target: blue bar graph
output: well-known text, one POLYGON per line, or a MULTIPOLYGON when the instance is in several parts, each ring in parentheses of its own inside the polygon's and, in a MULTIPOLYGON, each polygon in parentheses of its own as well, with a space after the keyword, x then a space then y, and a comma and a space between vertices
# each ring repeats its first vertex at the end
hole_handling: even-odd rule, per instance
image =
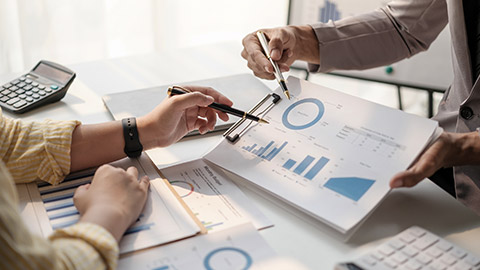
POLYGON ((355 201, 357 201, 367 192, 370 187, 374 184, 375 180, 368 179, 356 177, 340 177, 336 178, 331 178, 325 183, 324 187, 332 190, 342 195, 355 201))
POLYGON ((301 175, 305 169, 313 162, 315 158, 309 155, 307 155, 301 163, 294 169, 294 173, 301 175))
POLYGON ((324 7, 320 8, 320 14, 319 18, 320 22, 326 23, 327 22, 330 20, 331 20, 335 21, 340 19, 340 13, 337 8, 337 5, 334 3, 328 0, 325 0, 324 5, 324 7))
POLYGON ((305 178, 312 180, 324 166, 328 163, 329 159, 324 157, 321 157, 309 171, 305 174, 305 178))
POLYGON ((249 146, 243 146, 242 149, 243 149, 253 154, 254 154, 263 159, 270 161, 281 152, 288 143, 289 142, 283 142, 282 146, 273 147, 270 152, 266 153, 275 143, 275 141, 270 141, 266 146, 255 149, 258 145, 255 143, 249 146))
POLYGON ((291 159, 288 159, 282 167, 288 170, 290 170, 296 163, 296 161, 291 159))

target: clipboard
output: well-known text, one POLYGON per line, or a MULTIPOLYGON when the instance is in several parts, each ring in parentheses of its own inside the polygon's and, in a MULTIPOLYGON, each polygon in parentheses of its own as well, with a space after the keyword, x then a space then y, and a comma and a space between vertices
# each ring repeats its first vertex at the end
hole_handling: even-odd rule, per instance
MULTIPOLYGON (((259 124, 259 123, 253 121, 245 118, 242 118, 233 124, 223 135, 230 143, 235 144, 240 138, 242 136, 251 128, 259 124)), ((269 93, 262 99, 252 108, 246 113, 251 114, 261 118, 271 110, 275 105, 279 103, 282 99, 279 94, 273 93, 269 93)))

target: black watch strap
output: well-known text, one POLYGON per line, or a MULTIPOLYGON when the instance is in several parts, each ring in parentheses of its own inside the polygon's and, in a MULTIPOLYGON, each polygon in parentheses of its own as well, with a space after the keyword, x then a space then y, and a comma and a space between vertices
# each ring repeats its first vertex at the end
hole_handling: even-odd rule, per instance
POLYGON ((140 144, 139 136, 136 124, 136 118, 134 117, 128 117, 130 118, 126 118, 122 119, 122 124, 125 144, 124 151, 127 156, 131 158, 135 158, 140 156, 143 149, 143 147, 141 143, 140 144))

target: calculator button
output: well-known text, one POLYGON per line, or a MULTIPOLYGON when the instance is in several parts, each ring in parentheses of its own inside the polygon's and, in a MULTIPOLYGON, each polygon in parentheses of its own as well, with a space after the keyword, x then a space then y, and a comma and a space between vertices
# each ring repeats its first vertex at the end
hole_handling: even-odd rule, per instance
POLYGON ((377 250, 375 251, 370 255, 373 257, 378 260, 383 260, 384 256, 377 250))
POLYGON ((27 79, 26 78, 25 83, 30 84, 33 82, 31 79, 27 79))
POLYGON ((379 252, 387 256, 393 255, 392 254, 396 251, 388 245, 383 245, 383 246, 379 248, 379 252))
POLYGON ((46 88, 44 91, 48 93, 51 93, 53 91, 49 88, 46 88))
POLYGON ((376 263, 377 262, 373 257, 369 256, 365 256, 362 260, 367 264, 371 266, 374 266, 376 263))
POLYGON ((392 256, 391 257, 393 260, 400 264, 405 263, 408 259, 408 257, 404 255, 403 254, 398 252, 399 253, 396 253, 392 256))
POLYGON ((11 91, 9 90, 4 90, 1 92, 3 95, 7 95, 11 93, 11 91))
POLYGON ((56 85, 52 85, 49 87, 53 90, 57 90, 59 87, 56 85))
POLYGON ((457 263, 454 267, 455 270, 470 270, 472 269, 471 266, 463 262, 458 262, 460 263, 457 263))
POLYGON ((408 261, 405 265, 406 269, 413 270, 420 270, 422 268, 422 264, 419 263, 419 262, 412 260, 408 261))
POLYGON ((34 81, 31 85, 35 87, 36 87, 40 84, 36 82, 35 82, 34 81))
POLYGON ((36 93, 41 89, 37 88, 33 88, 31 91, 35 93, 36 93))
POLYGON ((18 90, 19 88, 16 86, 11 86, 9 89, 9 90, 14 91, 18 90))
POLYGON ((20 108, 26 105, 27 103, 26 101, 22 100, 18 101, 17 103, 13 104, 13 107, 16 108, 20 108))
POLYGON ((0 98, 0 102, 5 102, 9 100, 10 98, 8 96, 4 96, 0 98))
POLYGON ((30 96, 34 93, 31 91, 26 91, 25 94, 28 96, 30 96))
POLYGON ((22 88, 26 90, 30 90, 34 87, 32 85, 28 85, 22 88))
POLYGON ((25 99, 27 96, 24 94, 20 94, 22 95, 19 95, 20 100, 21 99, 25 99))
POLYGON ((35 100, 31 97, 27 97, 25 100, 28 102, 32 102, 35 100))
POLYGON ((2 86, 5 88, 8 88, 12 86, 12 84, 8 83, 2 86))
POLYGON ((389 243, 389 245, 398 250, 403 249, 401 248, 405 247, 405 243, 404 245, 401 241, 397 240, 391 240, 389 243))
POLYGON ((423 237, 421 236, 425 235, 426 231, 418 227, 413 227, 409 229, 410 230, 408 231, 416 237, 423 237))
POLYGON ((35 99, 37 99, 41 97, 36 93, 35 93, 31 96, 35 99))
POLYGON ((25 92, 25 90, 21 89, 17 90, 16 89, 15 93, 20 94, 26 93, 25 92))
POLYGON ((13 98, 14 98, 18 95, 17 94, 12 92, 12 93, 9 94, 8 97, 13 98))
POLYGON ((17 80, 12 81, 11 83, 14 85, 15 85, 21 82, 17 79, 17 80))
POLYGON ((437 261, 433 262, 430 266, 429 269, 436 270, 446 270, 447 268, 447 266, 446 265, 439 261, 437 261))
POLYGON ((22 82, 16 85, 19 87, 22 88, 27 85, 26 84, 25 82, 24 82, 22 82))
POLYGON ((47 95, 46 94, 46 92, 42 90, 41 90, 37 93, 41 96, 47 95))
POLYGON ((7 102, 8 105, 11 105, 19 101, 20 99, 18 97, 14 97, 16 98, 13 98, 8 101, 7 102))
POLYGON ((38 88, 42 90, 46 88, 44 85, 39 85, 38 88))
POLYGON ((25 81, 27 79, 24 77, 20 77, 19 80, 21 81, 25 81))

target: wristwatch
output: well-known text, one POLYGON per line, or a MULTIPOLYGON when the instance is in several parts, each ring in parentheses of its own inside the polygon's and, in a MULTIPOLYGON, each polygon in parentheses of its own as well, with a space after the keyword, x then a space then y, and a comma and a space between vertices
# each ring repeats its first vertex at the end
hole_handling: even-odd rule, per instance
POLYGON ((134 117, 128 117, 130 118, 126 118, 122 119, 122 124, 125 144, 124 151, 127 156, 131 158, 135 158, 140 156, 142 152, 143 148, 142 144, 140 143, 139 136, 136 124, 136 118, 134 117))

